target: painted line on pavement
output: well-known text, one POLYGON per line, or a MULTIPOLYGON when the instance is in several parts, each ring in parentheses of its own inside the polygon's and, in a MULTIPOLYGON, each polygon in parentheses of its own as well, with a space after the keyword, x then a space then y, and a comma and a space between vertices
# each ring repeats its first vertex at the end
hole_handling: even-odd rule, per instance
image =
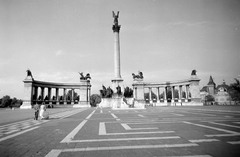
POLYGON ((240 126, 238 126, 226 124, 213 122, 209 122, 209 123, 223 126, 231 127, 236 128, 240 128, 240 126))
POLYGON ((122 138, 106 139, 98 139, 82 140, 75 140, 70 142, 72 143, 76 143, 91 142, 103 142, 118 141, 127 141, 142 140, 157 140, 172 139, 178 139, 182 137, 176 136, 168 136, 166 137, 148 137, 132 138, 122 138))
POLYGON ((215 130, 224 132, 232 134, 240 134, 237 132, 228 130, 214 127, 200 124, 197 124, 189 122, 184 121, 183 123, 195 125, 201 127, 207 128, 215 130))
POLYGON ((166 157, 211 157, 213 156, 207 155, 189 155, 185 156, 186 155, 182 156, 163 156, 166 157))
POLYGON ((230 141, 226 143, 233 144, 240 144, 240 141, 230 141))
POLYGON ((87 119, 88 119, 93 115, 96 110, 95 110, 90 114, 89 115, 87 118, 86 116, 86 120, 84 120, 73 130, 59 143, 67 143, 74 139, 74 137, 80 130, 85 124, 88 120, 87 119))
POLYGON ((160 129, 158 127, 146 128, 134 128, 128 127, 130 126, 124 123, 121 124, 125 130, 147 130, 156 129, 160 129))
POLYGON ((140 114, 138 114, 138 116, 142 117, 146 117, 140 114))
POLYGON ((33 130, 39 128, 39 126, 32 128, 22 131, 19 132, 5 137, 1 138, 0 137, 0 142, 2 142, 3 141, 11 138, 22 134, 33 130))
POLYGON ((221 141, 217 139, 197 139, 195 140, 189 140, 190 142, 195 143, 209 142, 221 141))
POLYGON ((122 150, 127 149, 125 150, 132 149, 146 149, 153 148, 151 149, 162 148, 172 148, 187 147, 191 147, 198 146, 198 144, 192 143, 187 143, 185 144, 175 144, 157 145, 145 145, 127 146, 123 146, 105 147, 92 147, 82 148, 64 149, 54 149, 49 152, 45 157, 57 157, 63 152, 74 152, 89 151, 93 151, 110 150, 122 150))

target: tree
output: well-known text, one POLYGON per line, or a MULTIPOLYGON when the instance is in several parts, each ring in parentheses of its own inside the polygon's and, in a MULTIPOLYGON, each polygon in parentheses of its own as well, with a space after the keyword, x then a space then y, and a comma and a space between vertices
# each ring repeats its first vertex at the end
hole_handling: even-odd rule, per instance
POLYGON ((99 104, 101 101, 101 96, 97 94, 94 94, 90 96, 90 104, 92 107, 96 107, 98 103, 99 104))
POLYGON ((237 82, 230 84, 228 91, 229 89, 229 93, 233 101, 240 101, 240 81, 239 80, 235 78, 235 81, 237 82))
POLYGON ((2 100, 1 107, 7 107, 11 105, 12 98, 11 100, 10 96, 6 95, 7 96, 3 96, 2 100))

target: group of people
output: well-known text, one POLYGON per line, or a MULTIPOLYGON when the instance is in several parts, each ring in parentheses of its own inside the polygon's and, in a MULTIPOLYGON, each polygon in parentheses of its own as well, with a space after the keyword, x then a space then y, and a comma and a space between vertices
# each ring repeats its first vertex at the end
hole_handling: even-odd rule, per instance
POLYGON ((40 120, 47 119, 49 119, 49 116, 47 112, 46 113, 46 108, 45 104, 41 104, 39 108, 39 104, 35 104, 37 105, 33 105, 35 106, 33 107, 35 111, 34 118, 34 120, 38 120, 38 116, 40 119, 40 120))

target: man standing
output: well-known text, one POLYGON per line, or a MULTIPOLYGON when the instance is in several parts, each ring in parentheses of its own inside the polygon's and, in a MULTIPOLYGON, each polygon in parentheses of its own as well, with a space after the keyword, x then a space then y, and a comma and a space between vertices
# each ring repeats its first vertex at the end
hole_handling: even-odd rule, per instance
POLYGON ((38 120, 39 110, 39 106, 40 105, 36 104, 34 106, 35 113, 35 117, 34 120, 38 120))

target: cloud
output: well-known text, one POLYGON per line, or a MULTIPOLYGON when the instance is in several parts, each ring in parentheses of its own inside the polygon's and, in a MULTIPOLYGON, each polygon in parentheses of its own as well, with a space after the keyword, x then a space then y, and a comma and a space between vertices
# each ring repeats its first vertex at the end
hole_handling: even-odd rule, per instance
POLYGON ((61 50, 59 50, 55 52, 55 55, 58 56, 63 55, 65 53, 61 50))

